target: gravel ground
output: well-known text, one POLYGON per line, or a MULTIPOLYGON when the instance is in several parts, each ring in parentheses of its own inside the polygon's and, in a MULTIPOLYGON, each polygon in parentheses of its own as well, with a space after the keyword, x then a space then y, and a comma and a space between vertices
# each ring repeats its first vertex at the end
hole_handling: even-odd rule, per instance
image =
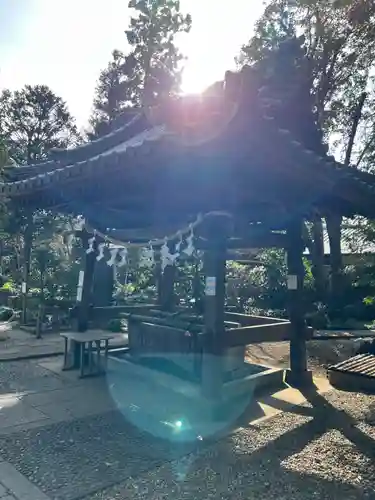
POLYGON ((84 500, 118 500, 128 498, 134 500, 225 499, 268 500, 273 499, 304 500, 313 499, 330 500, 375 499, 375 429, 372 425, 375 421, 375 397, 347 394, 335 391, 323 397, 315 394, 313 401, 295 409, 300 413, 285 413, 263 421, 254 426, 243 428, 234 434, 198 452, 159 467, 137 477, 132 477, 112 488, 87 496, 84 500))
POLYGON ((142 433, 128 423, 120 412, 114 411, 92 417, 88 417, 73 421, 56 424, 37 429, 33 429, 11 434, 0 438, 1 457, 12 464, 31 481, 54 500, 72 500, 125 480, 130 477, 140 475, 189 452, 186 446, 175 446, 142 433))
POLYGON ((204 442, 193 450, 166 443, 141 433, 127 423, 118 411, 13 434, 0 438, 1 455, 54 500, 84 499, 89 500, 178 500, 237 499, 255 500, 285 499, 292 500, 325 499, 330 500, 375 499, 375 396, 357 395, 334 391, 324 396, 314 394, 304 406, 293 407, 292 411, 240 429, 232 435, 215 442, 204 442))
MULTIPOLYGON (((129 498, 133 500, 206 500, 211 498, 227 500, 317 499, 328 500, 375 499, 375 397, 334 391, 323 396, 314 394, 305 405, 291 408, 291 413, 285 413, 242 428, 232 435, 216 442, 203 442, 189 448, 166 443, 139 432, 126 421, 120 412, 110 412, 101 415, 24 431, 0 437, 1 455, 54 500, 123 500, 129 498)), ((34 363, 0 363, 0 393, 19 391, 37 391, 59 388, 67 382, 34 363)), ((285 359, 285 346, 268 344, 252 355, 264 363, 285 359)), ((328 364, 343 355, 341 350, 337 353, 331 350, 314 352, 310 346, 310 363, 320 365, 323 356, 328 364)))

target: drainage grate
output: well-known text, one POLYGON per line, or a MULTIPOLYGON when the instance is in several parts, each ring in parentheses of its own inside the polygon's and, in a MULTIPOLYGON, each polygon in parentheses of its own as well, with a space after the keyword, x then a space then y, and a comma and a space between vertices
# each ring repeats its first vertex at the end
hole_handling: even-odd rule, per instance
POLYGON ((374 392, 375 394, 375 355, 371 354, 360 354, 347 360, 331 366, 328 369, 328 376, 330 383, 340 389, 357 391, 374 392))

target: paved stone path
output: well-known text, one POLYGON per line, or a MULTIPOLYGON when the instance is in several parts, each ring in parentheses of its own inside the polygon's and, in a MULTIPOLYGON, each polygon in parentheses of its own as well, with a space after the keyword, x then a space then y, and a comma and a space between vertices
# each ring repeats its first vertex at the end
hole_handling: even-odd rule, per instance
POLYGON ((0 500, 51 500, 43 492, 29 481, 8 462, 0 462, 0 500))
MULTIPOLYGON (((45 333, 41 339, 38 339, 33 335, 3 322, 0 326, 0 361, 18 360, 22 359, 60 355, 64 353, 64 341, 58 333, 45 333)), ((127 342, 127 334, 115 334, 115 338, 109 343, 112 345, 122 345, 127 342)))
MULTIPOLYGON (((54 458, 53 454, 58 452, 59 443, 55 444, 56 432, 54 426, 61 425, 69 433, 69 425, 83 418, 88 418, 111 411, 115 406, 109 392, 105 378, 79 380, 76 372, 61 372, 62 356, 39 360, 0 362, 0 439, 2 443, 0 447, 0 500, 46 500, 50 498, 11 464, 15 455, 14 449, 6 444, 8 438, 10 443, 22 443, 22 455, 26 454, 27 449, 32 449, 31 455, 39 458, 38 449, 43 456, 44 448, 39 439, 39 433, 45 429, 51 429, 47 445, 52 449, 52 456, 47 454, 45 458, 51 462, 54 458), (33 432, 35 446, 29 448, 27 431, 33 432)), ((40 465, 34 462, 35 468, 31 473, 36 475, 40 465)), ((76 468, 72 459, 72 463, 67 465, 76 468)))
POLYGON ((62 354, 64 346, 63 341, 59 334, 49 334, 41 339, 37 339, 34 335, 24 331, 3 323, 4 324, 0 324, 0 361, 5 361, 15 359, 19 359, 38 356, 62 354))

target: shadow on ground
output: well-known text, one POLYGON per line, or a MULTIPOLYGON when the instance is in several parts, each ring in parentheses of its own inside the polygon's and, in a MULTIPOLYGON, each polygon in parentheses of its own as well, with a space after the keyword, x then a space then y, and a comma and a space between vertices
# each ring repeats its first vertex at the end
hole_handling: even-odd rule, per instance
POLYGON ((305 395, 307 402, 302 406, 291 406, 274 398, 273 404, 286 413, 250 425, 245 425, 236 432, 215 442, 209 441, 187 447, 155 439, 130 425, 119 411, 112 412, 16 433, 0 438, 3 457, 15 466, 46 493, 56 500, 71 500, 82 498, 89 500, 110 500, 127 498, 156 500, 161 498, 230 499, 341 499, 374 498, 375 457, 374 428, 368 424, 368 413, 370 406, 375 404, 375 398, 334 392, 324 396, 309 390, 305 395))

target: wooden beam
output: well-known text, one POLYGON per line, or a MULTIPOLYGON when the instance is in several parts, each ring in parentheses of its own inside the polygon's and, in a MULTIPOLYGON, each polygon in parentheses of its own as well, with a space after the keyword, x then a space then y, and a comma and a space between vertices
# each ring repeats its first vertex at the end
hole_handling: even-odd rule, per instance
MULTIPOLYGON (((167 315, 158 317, 159 316, 147 314, 147 312, 142 315, 141 314, 125 313, 121 314, 122 317, 127 318, 129 322, 145 323, 166 326, 175 328, 181 330, 185 332, 198 333, 203 333, 203 328, 202 319, 198 317, 194 319, 188 317, 182 316, 173 317, 172 315, 168 317, 167 315)), ((238 328, 238 324, 234 322, 225 322, 225 326, 232 329, 237 326, 238 328)))
POLYGON ((278 342, 285 341, 290 339, 290 322, 284 322, 268 325, 259 325, 249 326, 228 330, 224 338, 225 347, 232 347, 245 346, 250 344, 266 342, 278 342))
MULTIPOLYGON (((227 241, 227 249, 239 249, 262 248, 285 248, 287 244, 287 239, 286 234, 280 233, 275 233, 263 231, 261 232, 255 232, 251 235, 251 229, 248 234, 242 238, 232 238, 227 241)), ((205 250, 210 248, 210 243, 202 239, 197 239, 196 245, 199 250, 205 250)))
POLYGON ((225 319, 229 321, 234 321, 240 323, 241 327, 248 326, 254 326, 263 325, 276 324, 288 321, 280 318, 276 318, 260 316, 251 315, 232 312, 225 312, 225 319))

